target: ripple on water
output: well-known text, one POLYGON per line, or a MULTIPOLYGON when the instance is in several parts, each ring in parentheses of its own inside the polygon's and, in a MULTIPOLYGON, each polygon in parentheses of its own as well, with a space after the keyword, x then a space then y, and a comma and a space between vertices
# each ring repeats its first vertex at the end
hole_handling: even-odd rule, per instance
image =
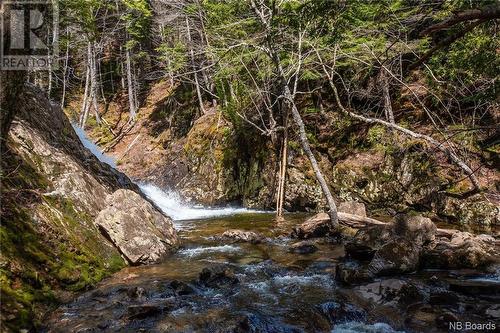
POLYGON ((315 275, 292 275, 276 276, 272 278, 273 283, 279 286, 295 285, 302 286, 309 286, 325 288, 329 288, 333 286, 333 281, 329 275, 313 274, 315 275))
POLYGON ((207 253, 219 252, 230 253, 234 253, 240 251, 241 249, 240 247, 232 245, 220 245, 222 246, 217 246, 199 247, 187 249, 183 249, 178 252, 181 255, 189 257, 194 257, 207 253))
POLYGON ((389 325, 385 323, 379 323, 369 324, 358 322, 346 322, 348 323, 343 323, 336 326, 332 331, 332 333, 406 333, 403 331, 399 331, 395 330, 389 325))

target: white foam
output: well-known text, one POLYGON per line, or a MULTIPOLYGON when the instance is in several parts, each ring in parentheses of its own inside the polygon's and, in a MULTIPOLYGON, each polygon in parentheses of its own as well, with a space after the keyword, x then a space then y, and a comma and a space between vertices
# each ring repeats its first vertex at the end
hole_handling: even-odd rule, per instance
POLYGON ((385 323, 379 323, 369 324, 358 322, 349 322, 336 325, 332 332, 333 333, 404 333, 404 331, 398 331, 394 330, 391 326, 385 323))
POLYGON ((287 285, 291 284, 300 285, 324 285, 332 283, 332 281, 330 277, 326 275, 320 275, 316 274, 314 275, 292 275, 276 276, 273 278, 273 282, 278 285, 287 285))
POLYGON ((88 138, 84 130, 76 124, 72 123, 72 126, 84 147, 90 150, 92 154, 96 156, 100 161, 109 165, 114 168, 116 168, 116 164, 115 159, 103 153, 101 149, 88 138))
POLYGON ((236 208, 232 207, 220 208, 215 208, 211 209, 202 207, 195 207, 184 202, 177 193, 169 191, 165 191, 151 184, 139 184, 140 187, 144 194, 151 200, 168 216, 177 221, 186 220, 193 220, 202 219, 248 213, 260 213, 263 211, 257 211, 244 208, 236 208))
POLYGON ((206 253, 220 252, 233 253, 239 251, 240 249, 239 247, 231 245, 222 245, 222 246, 200 247, 193 248, 189 249, 184 249, 179 251, 179 254, 191 257, 197 256, 206 253))

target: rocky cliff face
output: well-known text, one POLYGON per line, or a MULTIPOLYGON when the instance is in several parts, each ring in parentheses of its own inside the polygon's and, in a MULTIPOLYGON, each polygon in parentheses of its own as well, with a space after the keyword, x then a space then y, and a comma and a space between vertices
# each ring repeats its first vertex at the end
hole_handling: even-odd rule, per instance
MULTIPOLYGON (((468 185, 462 174, 447 162, 446 158, 429 150, 424 143, 389 132, 376 126, 370 127, 359 124, 345 124, 346 119, 337 119, 318 114, 308 114, 304 117, 320 166, 338 201, 361 201, 372 211, 377 210, 384 215, 415 210, 457 225, 487 228, 499 225, 500 221, 499 195, 495 187, 500 181, 498 173, 486 163, 476 160, 471 161, 485 189, 484 193, 461 199, 457 194, 466 192, 468 185)), ((250 142, 250 138, 259 138, 259 133, 252 132, 252 128, 237 128, 222 115, 214 113, 202 117, 190 123, 186 122, 180 131, 168 124, 178 124, 176 117, 185 118, 185 114, 173 110, 170 104, 164 102, 168 97, 168 91, 159 99, 149 98, 146 107, 140 110, 145 114, 131 135, 125 137, 112 153, 121 158, 119 167, 134 177, 152 182, 160 186, 173 188, 188 199, 208 205, 214 205, 235 202, 251 208, 274 208, 278 165, 276 160, 277 152, 267 136, 250 142), (162 126, 158 125, 161 112, 170 121, 162 126)), ((315 211, 325 207, 321 190, 310 167, 291 131, 284 207, 290 211, 315 211)), ((151 96, 157 95, 155 87, 151 96)))
POLYGON ((164 216, 140 194, 137 187, 127 176, 102 163, 83 146, 63 112, 52 106, 41 91, 28 85, 17 104, 20 108, 11 129, 7 149, 2 152, 2 188, 0 277, 2 294, 2 331, 9 330, 31 329, 40 320, 44 310, 64 299, 68 292, 81 290, 93 285, 104 277, 126 265, 154 262, 176 247, 178 241, 170 219, 164 216), (116 237, 112 232, 125 219, 127 224, 120 237, 116 237), (129 254, 127 238, 139 229, 140 233, 133 235, 134 255, 129 254))

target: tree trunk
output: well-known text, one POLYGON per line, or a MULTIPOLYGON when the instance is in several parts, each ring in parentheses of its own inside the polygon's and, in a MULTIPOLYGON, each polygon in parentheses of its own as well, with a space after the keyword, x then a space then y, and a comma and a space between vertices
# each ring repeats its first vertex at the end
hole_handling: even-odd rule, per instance
POLYGON ((92 45, 91 51, 89 55, 91 56, 90 60, 91 66, 90 65, 91 85, 91 98, 93 106, 95 116, 97 124, 100 124, 101 122, 98 105, 98 86, 99 86, 97 74, 97 57, 96 52, 95 41, 92 45))
POLYGON ((66 47, 65 59, 64 63, 63 74, 63 85, 62 90, 61 107, 64 108, 65 106, 66 93, 67 85, 67 75, 69 60, 69 28, 66 29, 67 33, 68 43, 66 47))
POLYGON ((287 150, 288 141, 287 126, 285 119, 285 125, 283 141, 282 154, 281 162, 279 170, 280 171, 278 188, 277 211, 277 217, 280 218, 283 216, 283 211, 284 197, 286 180, 287 160, 288 155, 287 150))
POLYGON ((89 98, 90 76, 90 52, 90 42, 89 42, 87 55, 86 74, 85 86, 82 104, 82 106, 79 124, 81 128, 84 128, 88 116, 89 106, 88 108, 89 102, 89 98))
POLYGON ((299 128, 299 136, 302 148, 306 154, 311 164, 316 177, 321 187, 323 193, 327 201, 330 210, 329 213, 332 224, 334 228, 337 228, 338 224, 337 208, 335 202, 328 186, 320 168, 314 155, 310 148, 305 129, 305 127, 300 114, 292 97, 291 91, 284 80, 285 92, 285 97, 289 102, 291 104, 292 116, 295 122, 299 128))
POLYGON ((135 120, 137 108, 135 97, 134 86, 133 81, 134 81, 132 76, 133 76, 132 70, 130 50, 126 49, 126 66, 127 76, 128 96, 129 102, 130 120, 133 121, 135 120))
POLYGON ((189 46, 191 61, 192 69, 194 73, 195 86, 198 98, 201 113, 206 115, 206 112, 204 108, 202 96, 198 78, 198 76, 195 63, 194 51, 192 45, 192 40, 190 26, 188 17, 186 15, 186 22, 187 34, 189 46))
MULTIPOLYGON (((251 4, 257 16, 266 29, 268 49, 266 52, 275 66, 282 84, 283 94, 286 102, 291 106, 293 120, 299 128, 299 136, 301 145, 311 164, 317 180, 327 201, 329 208, 329 214, 333 230, 338 227, 338 217, 336 204, 320 168, 312 151, 309 144, 303 121, 294 100, 294 95, 289 88, 285 73, 282 66, 279 53, 274 48, 274 42, 272 39, 270 24, 263 11, 260 11, 254 0, 252 0, 251 4)), ((300 63, 298 67, 300 70, 300 63)), ((300 42, 299 43, 299 50, 300 48, 300 42)))
POLYGON ((385 69, 381 74, 382 83, 382 87, 384 98, 384 109, 386 117, 386 118, 389 122, 394 124, 395 122, 390 95, 389 86, 389 80, 385 72, 385 69))

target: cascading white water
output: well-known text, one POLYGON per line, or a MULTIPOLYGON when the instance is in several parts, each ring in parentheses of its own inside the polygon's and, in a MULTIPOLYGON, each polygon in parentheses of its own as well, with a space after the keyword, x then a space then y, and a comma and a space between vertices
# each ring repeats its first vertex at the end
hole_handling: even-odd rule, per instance
POLYGON ((187 220, 204 219, 222 216, 227 216, 245 213, 257 213, 262 211, 251 210, 244 208, 236 208, 232 207, 220 208, 208 208, 192 206, 184 202, 176 192, 167 192, 151 184, 139 184, 140 187, 144 194, 158 206, 163 212, 174 220, 180 221, 181 220, 187 220))
MULTIPOLYGON (((178 194, 172 191, 165 191, 151 184, 138 184, 143 193, 159 207, 164 213, 175 221, 188 220, 204 219, 222 216, 227 216, 245 213, 257 213, 258 211, 241 208, 235 208, 231 207, 223 208, 216 208, 212 209, 190 205, 184 202, 178 194)), ((73 128, 83 145, 102 162, 107 164, 116 169, 116 164, 115 159, 103 153, 101 149, 88 138, 84 130, 76 124, 72 123, 73 128)), ((176 227, 183 227, 177 224, 176 227)))

